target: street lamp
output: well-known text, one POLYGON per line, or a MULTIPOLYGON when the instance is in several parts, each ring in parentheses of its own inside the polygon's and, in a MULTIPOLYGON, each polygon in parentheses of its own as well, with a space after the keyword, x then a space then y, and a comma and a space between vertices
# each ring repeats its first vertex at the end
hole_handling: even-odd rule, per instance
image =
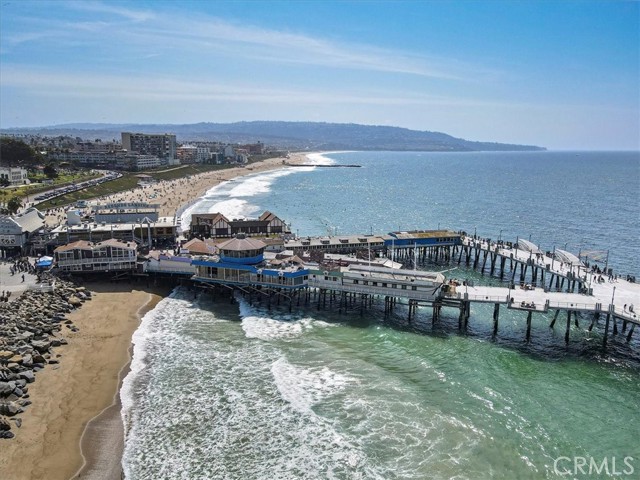
POLYGON ((499 235, 498 238, 498 242, 500 242, 502 233, 503 231, 503 229, 500 229, 499 235))
POLYGON ((613 289, 611 304, 613 305, 614 304, 614 300, 616 288, 616 286, 614 286, 613 289))

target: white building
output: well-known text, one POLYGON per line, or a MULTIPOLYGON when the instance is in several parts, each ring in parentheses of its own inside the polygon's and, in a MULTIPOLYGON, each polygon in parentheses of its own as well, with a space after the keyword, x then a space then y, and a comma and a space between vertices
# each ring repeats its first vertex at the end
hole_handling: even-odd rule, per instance
POLYGON ((19 253, 24 253, 27 242, 35 235, 44 229, 45 224, 44 215, 35 208, 31 208, 16 216, 0 215, 0 257, 5 257, 19 253))
POLYGON ((11 185, 22 185, 29 184, 30 182, 27 177, 27 170, 19 167, 0 167, 0 179, 5 179, 9 181, 11 185))
POLYGON ((208 163, 211 158, 211 152, 209 147, 207 146, 197 146, 196 155, 196 162, 199 163, 208 163))

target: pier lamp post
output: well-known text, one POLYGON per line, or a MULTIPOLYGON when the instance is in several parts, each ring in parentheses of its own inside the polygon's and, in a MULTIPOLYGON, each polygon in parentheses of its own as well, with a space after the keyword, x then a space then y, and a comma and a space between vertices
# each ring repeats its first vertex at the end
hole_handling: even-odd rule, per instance
POLYGON ((474 241, 476 238, 477 230, 477 226, 474 226, 474 241))
POLYGON ((613 305, 614 304, 614 300, 615 296, 616 286, 614 286, 613 289, 611 304, 613 305))
POLYGON ((498 242, 500 242, 502 233, 503 231, 503 229, 500 229, 499 235, 498 238, 498 242))

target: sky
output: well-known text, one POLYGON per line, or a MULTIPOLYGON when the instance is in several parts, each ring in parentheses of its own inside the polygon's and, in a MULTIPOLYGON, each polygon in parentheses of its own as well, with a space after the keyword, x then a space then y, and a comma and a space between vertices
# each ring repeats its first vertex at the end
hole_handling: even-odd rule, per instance
POLYGON ((299 1, 124 1, 0 0, 0 128, 49 126, 70 123, 153 123, 170 124, 264 120, 315 121, 397 126, 418 130, 438 131, 469 140, 537 145, 556 150, 640 150, 640 2, 623 0, 451 1, 442 0, 350 1, 313 0, 299 1))

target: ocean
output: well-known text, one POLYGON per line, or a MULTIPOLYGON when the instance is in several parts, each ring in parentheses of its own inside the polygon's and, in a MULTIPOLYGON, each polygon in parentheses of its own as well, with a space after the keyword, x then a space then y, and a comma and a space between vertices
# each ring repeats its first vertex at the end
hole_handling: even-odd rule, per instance
MULTIPOLYGON (((564 346, 564 328, 548 329, 550 319, 541 314, 534 318, 531 343, 524 342, 524 319, 514 311, 501 311, 499 335, 492 339, 491 307, 473 306, 467 332, 457 330, 457 311, 443 310, 442 318, 432 326, 429 309, 419 309, 416 324, 409 326, 402 308, 385 320, 383 304, 376 304, 363 315, 306 309, 268 309, 238 297, 235 303, 178 288, 144 317, 134 337, 133 364, 121 391, 126 437, 123 465, 127 479, 516 479, 563 478, 601 478, 574 471, 574 458, 592 459, 621 478, 636 478, 640 469, 640 341, 612 337, 608 351, 601 350, 601 332, 587 332, 590 316, 572 328, 570 346, 564 346)), ((213 188, 182 217, 185 225, 191 212, 222 212, 231 218, 256 216, 268 209, 287 221, 299 235, 382 233, 396 230, 449 228, 495 239, 527 238, 545 250, 564 249, 591 259, 605 258, 617 274, 640 274, 640 157, 638 153, 563 152, 475 153, 343 152, 311 156, 315 163, 359 164, 361 168, 291 168, 246 176, 213 188)), ((458 267, 451 275, 490 285, 498 281, 458 267)))

